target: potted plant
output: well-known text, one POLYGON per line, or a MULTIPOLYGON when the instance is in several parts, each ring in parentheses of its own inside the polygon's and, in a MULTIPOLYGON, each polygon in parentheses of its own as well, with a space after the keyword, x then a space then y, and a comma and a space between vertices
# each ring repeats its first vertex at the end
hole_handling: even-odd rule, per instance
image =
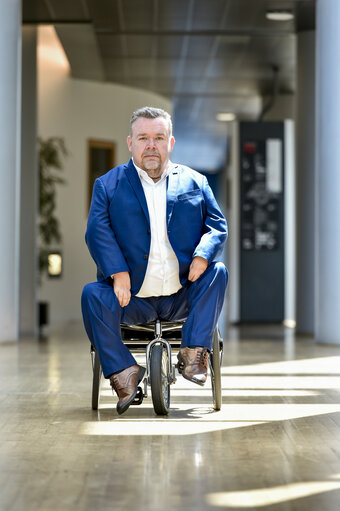
MULTIPOLYGON (((39 238, 39 278, 40 284, 43 275, 48 273, 48 267, 49 263, 48 258, 51 249, 51 245, 55 243, 60 245, 62 238, 59 221, 55 214, 57 185, 65 183, 65 180, 59 175, 63 168, 62 162, 68 153, 63 139, 59 137, 52 137, 45 139, 39 138, 39 238)), ((40 329, 43 325, 48 323, 48 302, 39 302, 39 323, 40 329)))

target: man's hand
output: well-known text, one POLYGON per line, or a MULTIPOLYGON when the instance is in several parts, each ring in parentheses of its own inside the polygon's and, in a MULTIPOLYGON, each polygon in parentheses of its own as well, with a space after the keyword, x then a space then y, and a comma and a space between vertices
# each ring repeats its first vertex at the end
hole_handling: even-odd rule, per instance
POLYGON ((204 272, 208 266, 208 261, 200 256, 196 256, 192 261, 192 262, 189 269, 189 273, 188 280, 193 282, 197 280, 204 272))
POLYGON ((130 301, 131 295, 131 284, 129 272, 124 271, 117 273, 112 276, 113 280, 113 289, 121 307, 127 306, 130 301))

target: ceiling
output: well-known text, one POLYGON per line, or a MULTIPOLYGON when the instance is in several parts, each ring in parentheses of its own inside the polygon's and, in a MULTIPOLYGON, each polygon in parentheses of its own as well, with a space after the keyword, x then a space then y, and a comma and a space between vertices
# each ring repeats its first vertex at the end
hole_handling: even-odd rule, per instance
POLYGON ((295 43, 297 31, 315 29, 315 0, 23 0, 23 23, 54 24, 71 65, 72 75, 77 78, 107 81, 146 89, 173 99, 176 145, 175 160, 184 162, 202 170, 216 170, 225 164, 227 126, 215 119, 218 112, 232 111, 241 119, 256 119, 262 110, 262 97, 271 95, 275 83, 279 94, 293 95, 295 91, 296 59, 295 43), (294 21, 280 22, 266 20, 265 13, 268 8, 290 8, 295 15, 294 21))

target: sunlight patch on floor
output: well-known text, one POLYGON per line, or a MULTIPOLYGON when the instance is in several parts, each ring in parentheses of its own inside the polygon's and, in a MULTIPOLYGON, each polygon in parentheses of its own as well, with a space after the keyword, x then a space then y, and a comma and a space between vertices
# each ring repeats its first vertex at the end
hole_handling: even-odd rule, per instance
POLYGON ((250 376, 246 375, 234 376, 222 376, 222 388, 227 389, 231 388, 238 389, 340 389, 340 377, 336 376, 321 376, 315 375, 306 376, 294 375, 280 376, 273 374, 274 375, 262 376, 250 376))
POLYGON ((263 488, 254 490, 250 490, 230 492, 220 492, 208 494, 206 498, 207 505, 219 507, 248 508, 268 506, 314 495, 340 489, 340 481, 311 481, 309 482, 293 483, 286 485, 268 488, 263 488))
POLYGON ((181 435, 188 435, 199 434, 217 431, 224 429, 240 428, 260 424, 260 422, 232 422, 225 424, 221 428, 221 422, 213 422, 175 421, 157 420, 145 421, 137 418, 135 421, 123 420, 125 421, 87 422, 82 425, 80 433, 83 435, 134 436, 181 435))
POLYGON ((174 435, 184 435, 231 429, 278 421, 284 421, 336 413, 340 413, 340 404, 262 404, 224 405, 221 411, 215 412, 212 408, 193 406, 189 403, 181 404, 175 403, 170 411, 169 415, 164 417, 158 417, 154 415, 151 402, 129 410, 124 416, 118 416, 112 404, 106 404, 99 416, 99 420, 82 424, 80 430, 80 434, 85 435, 157 435, 161 434, 174 435), (112 416, 109 414, 112 409, 112 416))
POLYGON ((307 359, 283 361, 279 361, 246 365, 228 366, 223 367, 222 372, 224 375, 229 374, 305 374, 335 374, 333 375, 340 374, 340 356, 331 356, 327 357, 318 357, 307 359))

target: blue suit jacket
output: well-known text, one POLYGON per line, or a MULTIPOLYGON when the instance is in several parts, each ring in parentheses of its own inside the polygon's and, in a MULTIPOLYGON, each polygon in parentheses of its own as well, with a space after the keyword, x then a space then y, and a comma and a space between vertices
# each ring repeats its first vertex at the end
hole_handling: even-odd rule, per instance
MULTIPOLYGON (((129 271, 131 279, 131 291, 133 295, 137 294, 143 282, 146 271, 150 246, 150 222, 146 199, 140 179, 131 159, 129 163, 114 168, 96 180, 94 186, 85 239, 92 257, 97 265, 97 278, 99 282, 118 272, 129 271)), ((167 179, 167 216, 168 238, 179 262, 179 275, 182 286, 187 280, 189 267, 194 256, 200 256, 211 262, 215 259, 222 249, 227 237, 227 225, 205 177, 192 169, 180 165, 172 164, 172 169, 167 179)))

